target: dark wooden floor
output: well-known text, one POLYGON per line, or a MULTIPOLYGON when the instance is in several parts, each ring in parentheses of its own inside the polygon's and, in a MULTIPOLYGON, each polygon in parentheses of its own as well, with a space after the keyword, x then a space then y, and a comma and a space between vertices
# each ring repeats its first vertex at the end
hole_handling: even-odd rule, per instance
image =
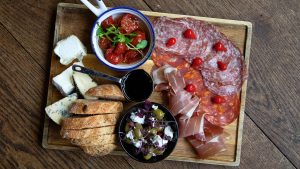
MULTIPOLYGON (((240 168, 300 168, 300 55, 299 51, 300 45, 300 4, 299 0, 249 1, 245 0, 237 1, 182 0, 178 1, 172 0, 165 1, 161 0, 132 0, 128 1, 114 0, 104 2, 110 6, 125 5, 134 7, 139 9, 182 14, 250 21, 254 24, 254 28, 250 61, 250 72, 246 105, 246 111, 240 168)), ((56 7, 58 2, 66 2, 81 3, 77 0, 67 0, 63 1, 55 0, 0 0, 0 168, 127 168, 232 168, 227 167, 167 161, 149 165, 136 162, 127 157, 109 156, 94 158, 79 152, 71 152, 46 150, 41 147, 42 128, 46 95, 46 89, 52 45, 56 7)))

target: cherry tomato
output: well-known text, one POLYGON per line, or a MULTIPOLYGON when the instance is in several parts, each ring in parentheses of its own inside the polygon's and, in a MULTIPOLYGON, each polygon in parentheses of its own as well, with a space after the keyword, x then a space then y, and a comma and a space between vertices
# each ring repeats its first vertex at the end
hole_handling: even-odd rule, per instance
POLYGON ((100 48, 106 50, 104 49, 108 49, 111 45, 111 41, 104 37, 101 38, 101 40, 100 38, 98 43, 100 48))
POLYGON ((114 50, 114 53, 118 55, 125 53, 128 49, 125 43, 118 42, 114 50))
POLYGON ((196 91, 196 86, 192 84, 188 84, 187 86, 186 84, 185 90, 192 93, 196 91))
POLYGON ((198 58, 193 59, 191 66, 192 67, 196 69, 197 69, 203 64, 203 60, 199 57, 196 57, 198 58))
POLYGON ((216 104, 220 104, 225 102, 225 101, 224 97, 217 95, 218 96, 214 96, 212 99, 212 102, 216 104))
POLYGON ((106 50, 105 56, 108 55, 112 54, 115 48, 113 46, 111 47, 110 48, 106 50))
POLYGON ((167 47, 169 47, 175 44, 176 44, 176 38, 172 38, 168 39, 168 40, 166 44, 167 47))
POLYGON ((222 51, 226 52, 227 50, 223 44, 224 43, 218 42, 214 45, 214 49, 218 52, 218 51, 222 51))
POLYGON ((219 70, 223 71, 227 69, 227 64, 224 63, 220 61, 217 61, 218 66, 219 70))
POLYGON ((121 30, 119 30, 123 33, 130 33, 138 29, 139 27, 139 22, 138 20, 134 15, 130 14, 125 14, 122 18, 120 22, 121 30))
POLYGON ((141 41, 146 39, 146 36, 144 32, 140 31, 137 31, 133 32, 137 34, 136 35, 133 39, 131 43, 131 44, 135 46, 140 42, 141 42, 141 41))
POLYGON ((192 39, 196 39, 196 36, 192 29, 187 29, 183 34, 185 38, 192 39))
POLYGON ((141 59, 142 58, 139 52, 138 52, 134 50, 129 50, 124 54, 124 58, 123 62, 129 64, 137 61, 141 59))
POLYGON ((105 56, 106 60, 111 63, 116 65, 117 64, 121 63, 124 59, 123 55, 121 54, 122 55, 117 55, 114 53, 110 53, 110 54, 105 56))
POLYGON ((103 21, 102 20, 101 26, 104 30, 105 29, 109 27, 110 27, 110 26, 115 24, 113 19, 111 15, 110 17, 109 17, 103 21))

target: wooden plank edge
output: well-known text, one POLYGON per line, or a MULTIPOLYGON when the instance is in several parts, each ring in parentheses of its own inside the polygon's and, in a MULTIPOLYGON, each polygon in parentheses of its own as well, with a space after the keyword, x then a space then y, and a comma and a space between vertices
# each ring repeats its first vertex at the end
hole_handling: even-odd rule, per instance
MULTIPOLYGON (((235 162, 237 167, 240 163, 241 149, 242 142, 243 128, 245 112, 246 94, 247 88, 247 84, 248 80, 245 80, 242 87, 241 92, 241 106, 239 118, 238 127, 237 139, 236 152, 236 157, 235 162)), ((246 26, 247 28, 247 35, 245 45, 245 52, 244 50, 245 56, 244 56, 247 72, 249 72, 250 50, 251 48, 252 32, 252 28, 253 30, 252 23, 250 22, 248 22, 246 26)))
MULTIPOLYGON (((47 112, 43 111, 45 113, 44 120, 43 138, 42 139, 42 147, 48 149, 50 145, 48 143, 48 136, 49 122, 49 118, 46 113, 47 112)), ((63 7, 58 4, 57 8, 55 24, 54 35, 53 44, 53 48, 58 40, 57 36, 58 34, 59 28, 58 26, 60 22, 59 16, 58 16, 62 10, 63 7)), ((52 50, 51 60, 49 70, 50 68, 49 75, 48 84, 47 101, 46 105, 47 107, 50 103, 49 104, 50 97, 52 97, 51 93, 52 93, 51 87, 52 89, 51 82, 52 84, 51 77, 51 68, 53 65, 54 64, 53 59, 54 51, 52 50)))

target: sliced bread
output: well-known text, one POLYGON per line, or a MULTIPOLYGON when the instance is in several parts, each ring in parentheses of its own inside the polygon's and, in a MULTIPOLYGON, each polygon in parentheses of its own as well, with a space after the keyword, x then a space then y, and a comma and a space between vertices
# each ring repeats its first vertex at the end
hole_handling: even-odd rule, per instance
POLYGON ((100 127, 107 126, 116 125, 119 115, 120 114, 104 114, 100 115, 96 115, 84 117, 74 117, 66 118, 62 120, 62 128, 65 129, 84 129, 100 127))
POLYGON ((108 114, 113 113, 111 114, 118 113, 119 113, 123 111, 123 106, 122 102, 117 101, 113 101, 95 100, 90 100, 78 99, 72 105, 69 111, 69 113, 76 114, 108 114))
POLYGON ((115 132, 115 126, 105 126, 107 127, 103 127, 88 129, 79 129, 81 130, 66 129, 62 128, 60 132, 60 133, 63 138, 74 139, 81 139, 90 137, 94 137, 103 135, 112 134, 115 132))
POLYGON ((98 145, 113 144, 117 144, 116 134, 109 134, 105 135, 95 136, 85 138, 77 139, 71 139, 71 143, 80 146, 94 146, 98 145))
POLYGON ((121 90, 117 85, 111 84, 103 84, 105 85, 100 85, 89 89, 85 94, 86 95, 91 97, 95 97, 103 99, 116 100, 121 101, 125 101, 125 98, 121 90))
POLYGON ((92 156, 103 156, 108 154, 117 148, 117 145, 115 144, 105 144, 107 145, 93 146, 81 146, 81 147, 85 153, 86 153, 92 156))

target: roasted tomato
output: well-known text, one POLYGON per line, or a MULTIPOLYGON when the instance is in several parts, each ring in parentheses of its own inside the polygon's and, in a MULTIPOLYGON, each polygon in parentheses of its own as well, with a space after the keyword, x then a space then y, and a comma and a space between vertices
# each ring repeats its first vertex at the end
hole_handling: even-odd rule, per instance
POLYGON ((133 50, 129 50, 125 53, 124 57, 124 61, 122 62, 129 64, 137 61, 141 59, 142 58, 139 52, 133 50))
POLYGON ((144 32, 140 31, 137 31, 133 33, 136 33, 136 35, 133 39, 131 43, 131 44, 135 46, 140 42, 141 42, 141 41, 146 39, 146 36, 144 32))
POLYGON ((105 29, 109 27, 110 27, 110 26, 115 24, 113 19, 111 15, 110 17, 109 17, 103 21, 102 20, 101 26, 104 30, 105 29))
POLYGON ((105 54, 105 59, 109 62, 113 64, 118 64, 122 62, 123 62, 124 58, 123 54, 119 55, 115 54, 114 51, 114 49, 116 48, 112 47, 108 49, 107 50, 105 54))
POLYGON ((114 53, 118 55, 125 53, 128 49, 125 43, 118 42, 114 50, 114 53))
POLYGON ((122 18, 120 22, 121 30, 122 33, 130 33, 138 29, 139 27, 139 22, 138 20, 134 15, 130 14, 125 14, 122 18))
POLYGON ((213 103, 218 104, 224 103, 226 100, 225 101, 224 97, 217 95, 213 97, 212 100, 213 103))
POLYGON ((109 48, 110 46, 111 48, 111 41, 104 37, 103 36, 100 40, 99 38, 99 46, 102 50, 103 48, 104 50, 109 48))

